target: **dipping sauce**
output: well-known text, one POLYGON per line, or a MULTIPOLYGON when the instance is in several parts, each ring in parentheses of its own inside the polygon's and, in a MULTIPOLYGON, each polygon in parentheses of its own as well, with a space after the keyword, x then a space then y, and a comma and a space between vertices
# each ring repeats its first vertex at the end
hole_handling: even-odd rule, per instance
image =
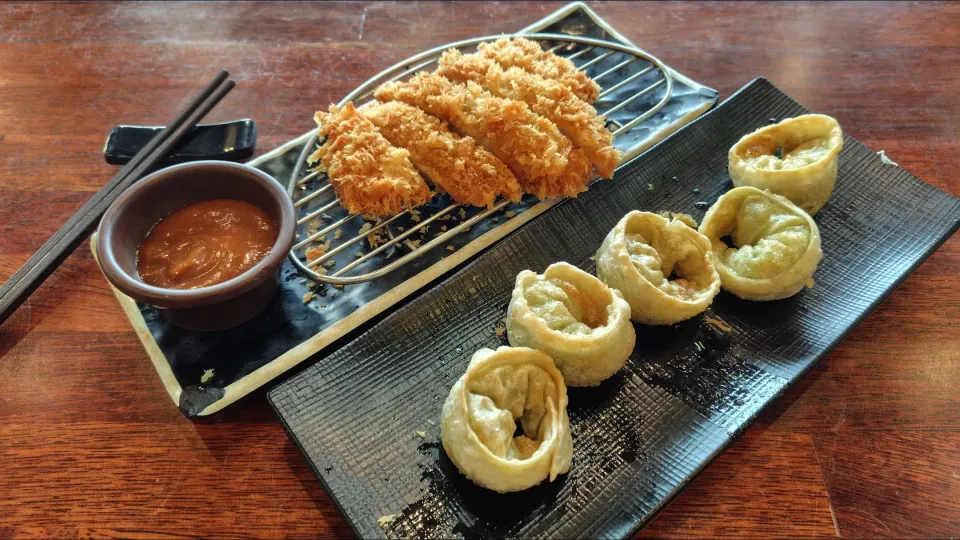
POLYGON ((160 220, 140 243, 137 253, 137 270, 142 280, 149 285, 171 289, 196 289, 228 281, 253 267, 267 255, 278 237, 277 226, 261 208, 244 201, 229 199, 214 199, 195 202, 173 212, 160 220))

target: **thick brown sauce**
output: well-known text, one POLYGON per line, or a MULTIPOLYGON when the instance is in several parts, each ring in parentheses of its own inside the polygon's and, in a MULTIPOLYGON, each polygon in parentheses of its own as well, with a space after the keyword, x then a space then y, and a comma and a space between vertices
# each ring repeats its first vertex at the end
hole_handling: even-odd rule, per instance
POLYGON ((253 267, 268 254, 278 235, 276 225, 263 210, 247 202, 229 199, 212 199, 189 204, 161 219, 139 245, 137 255, 137 269, 142 280, 147 284, 170 289, 195 289, 228 281, 253 267))

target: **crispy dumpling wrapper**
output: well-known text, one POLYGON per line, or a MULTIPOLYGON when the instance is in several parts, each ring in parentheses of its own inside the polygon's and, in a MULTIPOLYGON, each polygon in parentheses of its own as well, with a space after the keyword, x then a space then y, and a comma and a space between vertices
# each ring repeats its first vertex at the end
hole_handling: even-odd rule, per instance
POLYGON ((560 262, 549 266, 541 276, 527 269, 518 275, 507 315, 506 327, 509 343, 514 346, 534 348, 545 352, 552 358, 569 386, 595 386, 611 376, 623 366, 633 350, 636 340, 635 331, 630 321, 630 307, 619 292, 607 286, 595 277, 565 262, 560 262))
POLYGON ((806 285, 812 285, 811 278, 822 256, 820 236, 817 225, 809 215, 784 197, 751 187, 737 187, 722 195, 707 212, 698 231, 709 239, 716 269, 720 277, 722 288, 744 299, 762 301, 783 299, 794 295, 806 285), (723 242, 727 237, 733 246, 723 242))
POLYGON ((441 440, 445 451, 460 471, 477 485, 502 493, 520 491, 534 486, 546 479, 552 481, 559 475, 569 471, 572 457, 572 440, 567 412, 567 393, 563 378, 550 357, 537 350, 502 346, 495 351, 485 348, 474 353, 465 373, 452 387, 443 407, 441 422, 441 440), (518 422, 524 433, 515 437, 518 422))
POLYGON ((667 325, 688 319, 704 311, 712 302, 720 287, 720 278, 712 263, 710 241, 680 219, 672 219, 648 212, 632 211, 625 215, 607 235, 596 255, 597 275, 607 285, 621 292, 631 309, 631 320, 644 324, 667 325))
POLYGON ((810 114, 787 119, 775 124, 764 127, 743 137, 729 150, 729 172, 735 187, 748 186, 768 190, 784 196, 811 215, 815 215, 824 205, 832 194, 837 176, 838 157, 843 145, 843 133, 837 121, 828 115, 810 114))

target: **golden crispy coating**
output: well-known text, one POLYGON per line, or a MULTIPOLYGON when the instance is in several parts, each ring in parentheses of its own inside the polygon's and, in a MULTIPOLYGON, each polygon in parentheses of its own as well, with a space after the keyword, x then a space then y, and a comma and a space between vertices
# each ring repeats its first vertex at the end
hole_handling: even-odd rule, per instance
POLYGON ((515 201, 519 200, 521 193, 518 181, 502 161, 480 146, 470 137, 462 137, 451 131, 446 123, 402 102, 375 103, 359 110, 367 117, 393 145, 409 150, 412 163, 436 185, 451 195, 455 201, 476 206, 492 206, 498 194, 515 201))
POLYGON ((471 81, 466 85, 454 84, 445 78, 433 73, 420 73, 406 82, 391 82, 380 87, 374 94, 379 101, 403 101, 447 122, 463 133, 472 137, 485 146, 506 164, 517 177, 524 192, 543 198, 565 195, 574 196, 585 190, 591 167, 582 151, 573 147, 569 139, 563 136, 552 122, 535 114, 522 102, 495 97, 471 81))
POLYGON ((576 95, 588 103, 596 101, 600 92, 600 86, 581 71, 569 60, 542 49, 538 43, 522 38, 501 38, 492 43, 480 43, 479 48, 479 55, 495 60, 505 68, 516 67, 528 72, 537 74, 547 79, 555 80, 568 88, 576 95))
POLYGON ((429 188, 408 159, 409 152, 392 146, 369 120, 358 113, 351 102, 341 110, 331 104, 330 113, 316 112, 315 119, 320 127, 318 133, 320 137, 326 136, 326 141, 308 160, 312 162, 321 161, 321 168, 326 171, 342 206, 351 213, 372 216, 385 216, 398 214, 406 207, 411 208, 425 203, 432 197, 429 188))
POLYGON ((526 102, 535 113, 553 121, 563 133, 582 149, 602 177, 610 178, 622 155, 612 144, 613 136, 591 105, 578 97, 567 87, 557 82, 515 67, 505 70, 493 60, 476 54, 462 55, 457 49, 449 49, 441 56, 437 73, 455 82, 464 82, 471 80, 484 87, 496 96, 526 102))

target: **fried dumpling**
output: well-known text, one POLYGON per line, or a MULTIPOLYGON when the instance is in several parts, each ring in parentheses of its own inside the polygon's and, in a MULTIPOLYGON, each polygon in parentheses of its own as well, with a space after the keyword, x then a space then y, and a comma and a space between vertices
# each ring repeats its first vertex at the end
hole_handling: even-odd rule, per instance
POLYGON ((833 117, 817 114, 811 114, 787 119, 775 124, 764 127, 745 136, 731 148, 728 155, 730 175, 735 186, 748 186, 768 190, 784 196, 811 215, 816 214, 828 200, 835 186, 837 174, 838 157, 843 144, 843 133, 838 123, 833 117))
POLYGON ((720 278, 713 265, 710 254, 711 245, 709 240, 679 219, 671 219, 648 212, 632 211, 625 215, 607 235, 596 255, 597 276, 608 286, 620 291, 630 306, 632 320, 644 324, 671 324, 688 319, 702 312, 709 306, 720 287, 720 278))
POLYGON ((550 357, 537 350, 502 346, 495 351, 485 348, 474 353, 464 375, 455 383, 443 405, 441 423, 441 441, 445 451, 457 468, 475 484, 502 493, 520 491, 534 486, 546 479, 552 481, 559 475, 569 471, 572 457, 572 441, 567 410, 567 393, 563 378, 550 357), (518 422, 524 434, 515 436, 518 422))
POLYGON ((518 275, 507 315, 506 327, 509 343, 514 346, 529 347, 543 351, 554 359, 568 386, 595 386, 612 375, 622 367, 632 352, 636 341, 635 331, 630 321, 630 308, 619 291, 612 289, 593 276, 565 262, 551 264, 541 276, 527 269, 518 275))
POLYGON ((812 276, 822 256, 819 228, 809 215, 784 197, 751 187, 737 187, 722 195, 707 212, 698 230, 710 240, 716 269, 720 277, 722 288, 744 299, 761 301, 782 299, 794 295, 806 285, 812 286, 812 276), (732 246, 723 240, 728 237, 732 246))

